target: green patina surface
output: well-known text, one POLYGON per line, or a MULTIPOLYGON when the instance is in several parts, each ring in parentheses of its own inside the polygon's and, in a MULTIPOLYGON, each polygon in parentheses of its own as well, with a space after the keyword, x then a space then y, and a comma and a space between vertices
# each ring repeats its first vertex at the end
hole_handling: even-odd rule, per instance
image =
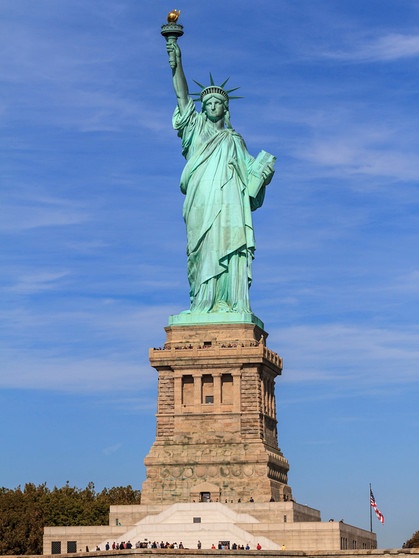
POLYGON ((266 186, 271 180, 274 173, 274 157, 263 151, 255 158, 248 153, 244 140, 231 126, 229 111, 229 91, 224 88, 226 81, 220 86, 215 85, 211 75, 211 84, 201 90, 202 112, 197 112, 194 101, 190 97, 182 63, 180 47, 171 39, 167 44, 177 102, 173 117, 173 125, 182 141, 182 153, 186 160, 179 187, 185 196, 183 212, 187 233, 188 276, 190 288, 190 310, 170 317, 169 325, 190 325, 208 323, 254 323, 263 328, 263 323, 253 314, 250 306, 249 291, 252 279, 252 264, 255 248, 252 212, 261 206, 264 200, 266 186))

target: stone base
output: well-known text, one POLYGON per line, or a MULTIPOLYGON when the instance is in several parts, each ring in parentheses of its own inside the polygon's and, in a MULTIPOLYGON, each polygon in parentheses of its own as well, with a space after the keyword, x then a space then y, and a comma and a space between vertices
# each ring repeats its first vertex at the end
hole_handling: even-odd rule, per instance
POLYGON ((215 443, 215 439, 208 441, 204 444, 177 443, 169 444, 154 444, 145 460, 147 468, 147 478, 142 487, 142 499, 145 503, 170 502, 201 502, 206 500, 214 502, 229 503, 254 499, 267 502, 272 498, 278 500, 291 499, 291 490, 286 483, 286 474, 288 470, 288 463, 279 451, 271 450, 269 453, 262 443, 234 444, 224 437, 223 443, 215 443), (270 469, 277 472, 278 479, 269 478, 267 473, 270 469))
POLYGON ((288 463, 278 446, 274 386, 276 377, 282 372, 282 361, 278 355, 266 347, 266 333, 256 324, 233 323, 227 324, 180 325, 166 327, 167 338, 163 348, 149 350, 150 363, 159 372, 157 427, 156 440, 145 460, 147 478, 142 487, 142 503, 147 504, 168 504, 209 501, 216 502, 233 502, 254 500, 260 502, 291 500, 291 489, 287 484, 288 463))
MULTIPOLYGON (((282 555, 289 551, 329 551, 334 551, 356 549, 357 554, 363 550, 376 548, 376 534, 339 522, 321 522, 319 511, 293 502, 276 503, 246 503, 227 505, 216 503, 175 504, 171 506, 147 506, 143 505, 123 506, 110 506, 110 527, 46 527, 44 534, 44 554, 50 554, 52 541, 60 541, 63 554, 69 541, 77 542, 77 551, 84 550, 86 545, 93 551, 98 545, 102 551, 107 543, 130 541, 134 546, 139 541, 145 543, 162 541, 172 543, 181 541, 186 549, 196 549, 198 540, 203 544, 201 554, 222 542, 231 545, 249 545, 251 550, 255 550, 258 543, 262 546, 262 552, 269 551, 271 556, 275 550, 282 555)), ((180 555, 183 551, 174 551, 180 555)), ((153 554, 159 551, 153 550, 153 554)))

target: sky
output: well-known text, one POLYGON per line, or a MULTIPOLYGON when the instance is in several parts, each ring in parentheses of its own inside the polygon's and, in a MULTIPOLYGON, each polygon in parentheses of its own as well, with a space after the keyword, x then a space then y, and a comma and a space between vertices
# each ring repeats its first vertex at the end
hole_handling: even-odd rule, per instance
POLYGON ((279 444, 290 465, 289 481, 296 501, 320 509, 323 521, 332 518, 369 530, 369 482, 386 524, 373 520, 379 548, 400 547, 419 527, 419 403, 419 217, 419 75, 419 2, 415 0, 198 0, 42 0, 0 0, 0 421, 0 486, 14 488, 27 482, 84 487, 92 480, 97 489, 130 484, 139 490, 146 475, 143 460, 155 438, 157 373, 148 364, 148 348, 163 345, 168 317, 188 307, 184 224, 179 179, 183 166, 180 142, 170 122, 175 103, 167 55, 160 28, 172 8, 180 9, 185 34, 179 41, 188 82, 209 83, 209 71, 219 84, 227 78, 244 98, 230 102, 231 121, 254 156, 262 149, 277 155, 276 175, 267 189, 264 205, 253 214, 257 246, 251 291, 252 310, 265 324, 268 346, 284 358, 284 370, 276 386, 279 444))

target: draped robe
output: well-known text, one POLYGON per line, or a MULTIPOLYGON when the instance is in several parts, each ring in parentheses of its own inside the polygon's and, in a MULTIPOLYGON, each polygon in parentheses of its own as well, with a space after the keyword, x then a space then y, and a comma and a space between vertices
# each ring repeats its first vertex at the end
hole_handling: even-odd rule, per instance
POLYGON ((207 118, 205 114, 196 112, 194 101, 190 100, 182 114, 176 107, 173 117, 173 125, 182 139, 182 152, 187 161, 181 176, 180 187, 185 196, 183 211, 187 234, 188 277, 190 286, 191 312, 251 312, 248 291, 252 280, 251 265, 255 249, 255 243, 251 212, 262 205, 265 192, 264 184, 255 198, 249 196, 247 185, 250 170, 254 159, 248 152, 243 138, 235 131, 227 128, 217 129, 207 118))

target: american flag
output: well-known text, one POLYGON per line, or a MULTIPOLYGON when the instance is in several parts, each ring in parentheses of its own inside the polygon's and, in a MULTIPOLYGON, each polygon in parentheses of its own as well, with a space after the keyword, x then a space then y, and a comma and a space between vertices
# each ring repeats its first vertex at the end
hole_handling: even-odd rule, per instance
POLYGON ((372 491, 370 488, 370 504, 372 508, 373 508, 378 519, 383 525, 384 523, 384 515, 378 510, 374 496, 372 491))

